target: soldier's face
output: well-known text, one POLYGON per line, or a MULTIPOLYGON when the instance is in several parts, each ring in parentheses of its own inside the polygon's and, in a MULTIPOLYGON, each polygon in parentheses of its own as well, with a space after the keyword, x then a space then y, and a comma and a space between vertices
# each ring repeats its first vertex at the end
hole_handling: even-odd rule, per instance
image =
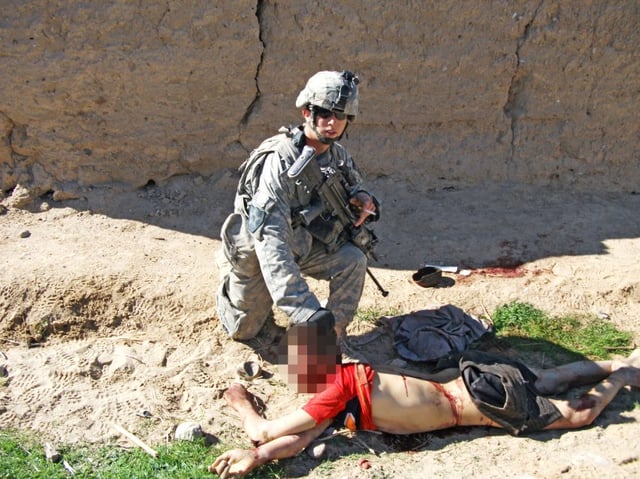
POLYGON ((343 134, 348 122, 347 117, 343 115, 339 115, 343 119, 338 119, 335 113, 328 110, 321 110, 321 113, 316 112, 314 125, 313 120, 313 115, 311 111, 307 109, 302 109, 305 120, 305 135, 309 138, 320 141, 324 143, 338 140, 343 134))

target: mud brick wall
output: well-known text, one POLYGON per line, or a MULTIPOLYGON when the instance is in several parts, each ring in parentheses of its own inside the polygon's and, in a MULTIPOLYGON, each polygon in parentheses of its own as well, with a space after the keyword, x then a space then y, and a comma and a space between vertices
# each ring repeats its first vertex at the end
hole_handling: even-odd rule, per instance
POLYGON ((49 191, 72 191, 99 184, 118 184, 133 188, 181 174, 213 175, 238 165, 252 148, 282 125, 299 122, 300 116, 293 103, 308 76, 321 69, 354 69, 361 78, 361 113, 343 140, 368 176, 391 176, 401 182, 429 184, 441 178, 469 183, 513 182, 581 188, 634 191, 640 183, 640 135, 638 125, 640 98, 640 4, 632 1, 395 1, 343 1, 339 2, 262 0, 225 2, 202 0, 160 2, 38 0, 3 2, 0 29, 0 187, 5 196, 19 184, 38 194, 49 191))

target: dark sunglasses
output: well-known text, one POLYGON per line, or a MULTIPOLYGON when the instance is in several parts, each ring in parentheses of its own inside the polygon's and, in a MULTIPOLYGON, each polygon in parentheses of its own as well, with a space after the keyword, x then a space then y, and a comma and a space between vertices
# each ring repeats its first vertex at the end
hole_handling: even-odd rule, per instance
POLYGON ((352 115, 347 115, 342 112, 338 112, 314 106, 312 109, 315 115, 323 119, 328 119, 334 116, 337 120, 341 121, 345 119, 352 119, 352 115))

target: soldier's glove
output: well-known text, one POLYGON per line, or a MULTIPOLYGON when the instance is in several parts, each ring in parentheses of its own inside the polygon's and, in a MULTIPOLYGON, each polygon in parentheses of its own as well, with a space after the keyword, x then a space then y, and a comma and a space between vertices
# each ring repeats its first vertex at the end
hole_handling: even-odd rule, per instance
POLYGON ((288 357, 290 353, 289 346, 293 346, 297 347, 302 344, 308 345, 310 350, 317 357, 322 357, 325 361, 329 360, 332 364, 336 364, 335 362, 339 356, 339 350, 337 344, 337 337, 335 329, 335 317, 329 310, 322 308, 317 311, 306 321, 292 324, 285 335, 280 342, 278 350, 278 364, 290 364, 288 357))
POLYGON ((324 308, 321 308, 313 314, 307 321, 309 323, 317 323, 318 331, 324 331, 328 332, 334 330, 335 324, 335 318, 331 311, 324 308))

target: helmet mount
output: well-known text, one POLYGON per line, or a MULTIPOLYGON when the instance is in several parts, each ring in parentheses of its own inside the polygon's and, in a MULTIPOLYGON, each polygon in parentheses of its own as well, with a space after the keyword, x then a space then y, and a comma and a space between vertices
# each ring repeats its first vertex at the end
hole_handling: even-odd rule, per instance
POLYGON ((340 74, 343 80, 343 84, 341 85, 338 97, 336 101, 334 101, 332 110, 344 112, 350 98, 354 93, 357 98, 357 86, 359 83, 358 77, 353 73, 349 71, 344 71, 340 74))

